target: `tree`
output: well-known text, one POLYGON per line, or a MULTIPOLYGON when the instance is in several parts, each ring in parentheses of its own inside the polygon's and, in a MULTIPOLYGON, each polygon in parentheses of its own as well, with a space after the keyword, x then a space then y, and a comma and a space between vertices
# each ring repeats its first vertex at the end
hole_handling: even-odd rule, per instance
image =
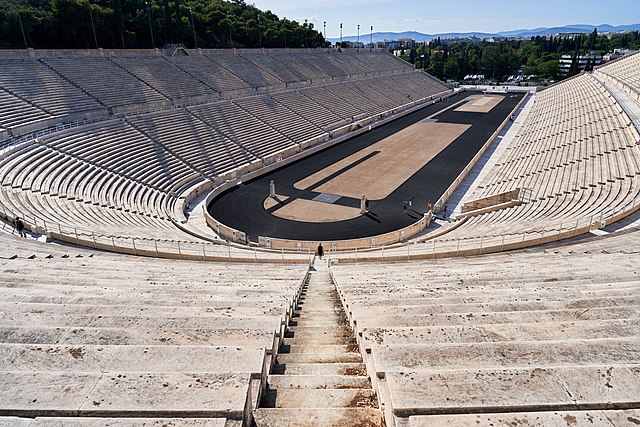
POLYGON ((587 47, 589 50, 593 50, 596 48, 596 44, 598 40, 598 33, 597 28, 594 28, 594 29, 589 35, 587 39, 587 47))
POLYGON ((576 75, 580 72, 579 66, 578 51, 575 51, 572 56, 571 59, 571 63, 570 67, 568 71, 568 77, 576 75))
POLYGON ((29 46, 36 48, 95 48, 89 12, 91 8, 100 47, 108 48, 151 48, 149 21, 150 14, 156 47, 171 43, 182 43, 188 46, 193 46, 193 35, 191 27, 191 9, 197 38, 201 47, 214 48, 234 46, 241 47, 257 47, 262 33, 264 46, 280 47, 289 46, 303 46, 306 37, 309 47, 318 47, 326 44, 322 35, 310 24, 303 30, 302 25, 294 21, 282 20, 270 11, 262 11, 242 0, 146 0, 150 3, 149 14, 144 0, 0 0, 0 48, 24 48, 24 43, 18 20, 18 12, 23 23, 29 46), (260 32, 256 23, 260 17, 260 32))
POLYGON ((590 55, 587 59, 585 66, 585 71, 589 72, 593 70, 593 63, 592 58, 590 55))
POLYGON ((458 62, 454 56, 449 56, 444 64, 443 71, 445 77, 453 79, 459 79, 460 69, 458 62))

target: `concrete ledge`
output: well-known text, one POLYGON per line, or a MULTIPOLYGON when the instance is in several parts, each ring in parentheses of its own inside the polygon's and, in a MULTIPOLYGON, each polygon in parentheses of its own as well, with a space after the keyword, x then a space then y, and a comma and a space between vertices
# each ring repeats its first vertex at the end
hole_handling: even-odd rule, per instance
POLYGON ((461 211, 463 214, 480 209, 490 207, 501 203, 508 202, 515 199, 519 198, 521 191, 520 187, 516 189, 482 198, 473 200, 463 203, 461 207, 461 211))
POLYGON ((524 412, 506 412, 474 414, 420 416, 409 416, 408 427, 453 426, 470 426, 474 425, 485 426, 510 426, 525 425, 529 427, 538 427, 568 425, 585 426, 590 425, 620 427, 640 424, 640 410, 636 409, 621 410, 596 409, 587 411, 572 410, 566 411, 524 412))
POLYGON ((638 399, 638 389, 640 370, 639 366, 593 366, 591 367, 553 368, 543 367, 523 369, 504 368, 495 370, 408 372, 404 373, 386 373, 385 377, 390 384, 391 393, 394 399, 394 415, 404 417, 416 415, 455 414, 507 412, 523 412, 607 409, 612 410, 635 409, 640 403, 638 399))
MULTIPOLYGON (((226 418, 145 418, 138 417, 126 418, 117 418, 111 417, 107 418, 93 417, 38 417, 34 419, 14 419, 17 421, 9 421, 14 425, 18 427, 22 427, 21 420, 28 421, 28 424, 24 424, 25 427, 103 427, 107 425, 111 427, 137 427, 160 426, 183 427, 225 427, 227 420, 226 418)), ((4 420, 0 417, 0 426, 4 420)), ((142 416, 146 414, 139 414, 142 416)))
POLYGON ((514 199, 509 201, 500 203, 482 208, 471 210, 457 215, 451 220, 460 220, 464 218, 472 217, 505 209, 523 204, 521 200, 514 199))

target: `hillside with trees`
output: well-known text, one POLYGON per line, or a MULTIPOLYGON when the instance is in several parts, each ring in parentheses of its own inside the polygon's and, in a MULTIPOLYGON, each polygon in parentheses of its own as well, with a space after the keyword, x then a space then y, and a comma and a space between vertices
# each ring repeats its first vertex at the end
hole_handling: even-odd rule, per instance
POLYGON ((242 0, 225 1, 221 0, 10 0, 0 0, 0 48, 25 48, 25 42, 28 47, 78 49, 99 47, 106 48, 151 48, 153 35, 153 46, 158 47, 168 44, 181 43, 189 47, 215 48, 244 47, 318 47, 326 44, 322 34, 315 30, 312 23, 300 23, 277 16, 269 11, 262 11, 242 0))
MULTIPOLYGON (((610 36, 598 34, 595 29, 593 33, 571 37, 534 37, 529 40, 504 40, 496 42, 456 41, 435 39, 428 43, 410 45, 403 58, 441 79, 462 80, 466 75, 481 74, 492 80, 503 81, 509 76, 516 75, 521 68, 523 75, 533 75, 544 79, 557 80, 559 76, 558 62, 561 55, 570 55, 574 58, 579 55, 594 52, 601 55, 617 48, 640 49, 640 33, 632 32, 610 36)), ((578 72, 576 68, 570 71, 574 74, 578 72)))

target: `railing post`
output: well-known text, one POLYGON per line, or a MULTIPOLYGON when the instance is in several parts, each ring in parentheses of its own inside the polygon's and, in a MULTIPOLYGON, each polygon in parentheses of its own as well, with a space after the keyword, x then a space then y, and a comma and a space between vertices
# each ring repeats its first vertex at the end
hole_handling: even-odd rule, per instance
POLYGON ((577 219, 576 222, 574 229, 573 237, 575 237, 577 233, 577 229, 579 224, 579 219, 577 219))
POLYGON ((95 234, 92 230, 92 237, 94 245, 94 248, 97 249, 98 249, 97 246, 96 237, 95 239, 95 234))
POLYGON ((74 228, 75 237, 76 241, 76 244, 79 245, 79 239, 77 231, 77 228, 74 228))
POLYGON ((410 245, 411 244, 407 243, 407 260, 410 260, 410 245))
POLYGON ((281 248, 281 253, 282 263, 284 264, 285 259, 284 258, 284 248, 281 248))
POLYGON ((544 233, 545 231, 543 227, 543 230, 541 232, 541 239, 539 244, 542 244, 544 240, 544 233))
POLYGON ((112 236, 111 235, 112 244, 113 252, 116 253, 117 253, 115 243, 114 237, 112 236))
POLYGON ((206 248, 204 244, 202 245, 203 253, 203 259, 205 263, 207 261, 206 256, 206 248))
POLYGON ((259 262, 258 261, 257 254, 257 250, 258 249, 254 248, 254 255, 255 263, 259 262))
POLYGON ((228 260, 232 259, 231 258, 230 252, 230 248, 229 244, 227 244, 228 254, 228 260))
POLYGON ((524 243, 526 236, 526 232, 523 232, 523 235, 521 243, 521 248, 524 248, 524 243))
POLYGON ((505 234, 503 234, 502 238, 501 249, 501 253, 504 249, 504 244, 505 238, 505 234))
POLYGON ((480 247, 480 254, 482 254, 483 245, 484 235, 481 236, 480 247))
POLYGON ((355 252, 355 261, 357 265, 358 262, 358 249, 356 245, 355 252))
POLYGON ((134 255, 138 256, 137 255, 137 250, 135 244, 135 240, 132 236, 132 241, 133 245, 134 255))
POLYGON ((180 261, 182 259, 182 255, 180 245, 180 241, 177 241, 177 245, 179 256, 180 261))
POLYGON ((159 254, 158 249, 157 241, 158 240, 154 239, 154 243, 155 249, 156 257, 159 258, 159 254))
POLYGON ((560 240, 562 231, 562 225, 563 225, 561 222, 558 233, 557 240, 560 240))
POLYGON ((432 240, 432 259, 435 259, 435 240, 436 239, 432 240))

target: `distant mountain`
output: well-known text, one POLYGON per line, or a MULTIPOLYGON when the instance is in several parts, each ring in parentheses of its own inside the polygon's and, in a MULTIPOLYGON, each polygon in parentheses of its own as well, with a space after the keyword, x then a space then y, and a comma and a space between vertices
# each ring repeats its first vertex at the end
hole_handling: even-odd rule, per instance
MULTIPOLYGON (((360 33, 360 41, 367 44, 372 38, 374 42, 398 40, 403 39, 412 39, 418 42, 427 42, 438 37, 447 39, 456 38, 461 38, 461 39, 474 37, 481 38, 486 38, 499 36, 508 37, 519 37, 528 38, 538 36, 551 35, 561 33, 591 33, 595 27, 600 33, 609 32, 640 31, 640 24, 614 26, 607 24, 596 25, 584 24, 574 24, 560 27, 513 30, 495 33, 476 32, 428 34, 413 31, 396 33, 397 32, 376 32, 372 34, 366 33, 360 33)), ((348 41, 355 42, 358 40, 357 36, 345 36, 342 41, 348 41)), ((333 43, 340 41, 340 38, 327 38, 333 43)))
POLYGON ((596 27, 600 33, 611 32, 636 31, 640 30, 640 24, 614 26, 607 24, 596 25, 584 24, 578 24, 576 25, 569 25, 561 27, 540 28, 529 30, 520 30, 500 32, 496 35, 511 37, 531 37, 556 34, 561 33, 591 33, 596 27))

